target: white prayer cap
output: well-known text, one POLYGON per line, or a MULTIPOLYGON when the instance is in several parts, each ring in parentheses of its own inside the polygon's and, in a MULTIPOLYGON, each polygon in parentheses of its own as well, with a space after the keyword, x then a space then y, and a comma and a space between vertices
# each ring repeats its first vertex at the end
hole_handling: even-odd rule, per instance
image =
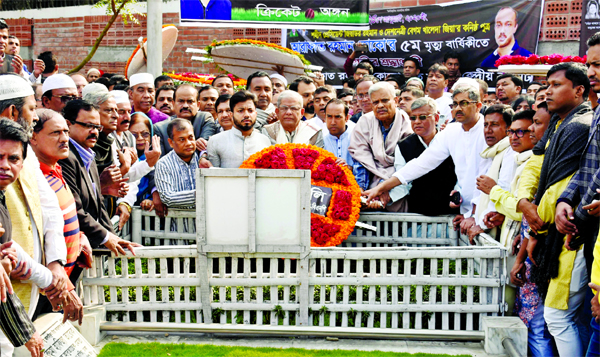
POLYGON ((125 103, 129 103, 129 96, 127 92, 120 90, 112 90, 114 91, 110 91, 116 101, 116 104, 125 103))
POLYGON ((466 77, 460 77, 455 83, 452 87, 452 91, 453 91, 460 87, 473 87, 478 91, 480 90, 480 86, 478 82, 475 79, 466 77))
POLYGON ((86 95, 87 94, 95 92, 104 92, 109 93, 108 88, 104 85, 100 83, 93 82, 85 86, 82 91, 82 97, 85 97, 86 95))
POLYGON ((34 94, 33 89, 31 85, 28 81, 21 77, 17 75, 7 75, 9 74, 0 76, 0 100, 7 100, 19 98, 23 98, 34 94))
POLYGON ((271 74, 270 77, 272 79, 278 79, 283 82, 285 87, 287 87, 288 83, 286 78, 283 76, 279 74, 275 73, 276 74, 271 74))
POLYGON ((96 73, 100 74, 100 72, 98 69, 94 68, 91 68, 87 71, 86 75, 87 73, 88 75, 92 72, 98 72, 96 73))
POLYGON ((129 78, 130 86, 132 87, 139 84, 146 83, 154 85, 154 78, 152 74, 148 73, 136 73, 129 78))
POLYGON ((45 93, 48 91, 55 89, 69 88, 78 89, 71 77, 66 74, 61 73, 59 74, 55 74, 46 78, 43 84, 42 88, 42 92, 45 93))

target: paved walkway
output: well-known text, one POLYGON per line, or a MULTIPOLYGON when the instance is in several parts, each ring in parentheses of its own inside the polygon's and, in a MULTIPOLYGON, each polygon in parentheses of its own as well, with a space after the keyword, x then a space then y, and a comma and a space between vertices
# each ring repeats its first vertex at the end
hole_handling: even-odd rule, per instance
POLYGON ((144 335, 136 336, 125 334, 118 334, 106 336, 95 348, 99 352, 105 344, 112 342, 131 343, 144 343, 149 342, 172 343, 205 344, 235 346, 258 347, 293 348, 330 350, 335 349, 371 351, 398 352, 458 355, 463 354, 479 357, 492 356, 485 353, 482 343, 468 342, 449 342, 427 341, 395 340, 341 339, 337 341, 329 341, 323 338, 230 338, 195 335, 180 335, 150 334, 144 333, 144 335))

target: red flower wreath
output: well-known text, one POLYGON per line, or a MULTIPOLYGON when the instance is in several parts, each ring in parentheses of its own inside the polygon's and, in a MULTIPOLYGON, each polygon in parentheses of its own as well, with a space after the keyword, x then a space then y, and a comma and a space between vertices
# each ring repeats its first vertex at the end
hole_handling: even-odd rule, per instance
POLYGON ((518 55, 512 56, 509 55, 500 57, 495 63, 495 66, 498 67, 502 65, 554 65, 559 63, 568 62, 575 62, 585 64, 587 60, 587 56, 582 57, 578 56, 563 56, 559 54, 554 54, 547 56, 540 56, 533 54, 527 57, 518 55))
POLYGON ((311 145, 295 144, 282 144, 269 147, 251 156, 242 164, 240 168, 265 169, 304 169, 311 170, 311 183, 315 186, 327 187, 332 189, 332 199, 325 216, 311 213, 311 246, 323 247, 340 245, 352 232, 360 214, 360 189, 348 167, 337 165, 335 156, 327 151, 311 145))

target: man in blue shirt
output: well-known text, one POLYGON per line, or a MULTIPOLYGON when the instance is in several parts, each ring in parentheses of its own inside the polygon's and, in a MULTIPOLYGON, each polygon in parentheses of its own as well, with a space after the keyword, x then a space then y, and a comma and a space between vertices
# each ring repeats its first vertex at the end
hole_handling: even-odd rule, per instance
POLYGON ((517 11, 510 7, 503 7, 498 12, 495 19, 495 38, 498 48, 484 60, 481 64, 482 67, 495 67, 495 63, 501 56, 510 55, 514 56, 518 55, 527 57, 531 55, 531 52, 519 46, 514 36, 518 28, 517 19, 517 11))
POLYGON ((231 11, 232 9, 230 0, 183 0, 180 2, 181 10, 181 19, 194 19, 217 20, 231 20, 231 11))
POLYGON ((352 128, 348 123, 355 124, 349 121, 349 108, 345 102, 340 99, 334 98, 329 101, 325 108, 325 124, 328 130, 323 130, 324 149, 330 152, 336 156, 338 164, 346 165, 351 168, 358 183, 362 190, 367 190, 369 183, 369 178, 368 171, 358 162, 353 159, 348 150, 352 128))

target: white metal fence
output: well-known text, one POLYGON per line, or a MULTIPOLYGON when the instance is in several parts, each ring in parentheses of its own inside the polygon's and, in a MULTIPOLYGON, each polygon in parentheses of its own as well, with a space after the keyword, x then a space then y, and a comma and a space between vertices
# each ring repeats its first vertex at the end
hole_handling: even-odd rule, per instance
POLYGON ((479 338, 482 317, 501 315, 504 310, 504 287, 506 279, 506 250, 487 235, 480 235, 476 246, 466 246, 452 229, 451 217, 427 217, 409 214, 363 214, 360 220, 378 227, 377 233, 358 231, 338 248, 313 248, 303 253, 247 253, 205 252, 197 245, 195 232, 186 233, 187 228, 194 229, 195 212, 169 210, 169 217, 161 222, 154 214, 133 208, 131 239, 147 246, 137 250, 136 257, 118 258, 97 254, 94 264, 83 279, 85 305, 102 305, 106 306, 108 321, 106 328, 116 329, 160 323, 161 328, 222 327, 223 331, 239 326, 259 334, 274 326, 280 331, 292 331, 297 327, 327 328, 331 331, 415 331, 438 330, 450 337, 462 335, 479 338))

